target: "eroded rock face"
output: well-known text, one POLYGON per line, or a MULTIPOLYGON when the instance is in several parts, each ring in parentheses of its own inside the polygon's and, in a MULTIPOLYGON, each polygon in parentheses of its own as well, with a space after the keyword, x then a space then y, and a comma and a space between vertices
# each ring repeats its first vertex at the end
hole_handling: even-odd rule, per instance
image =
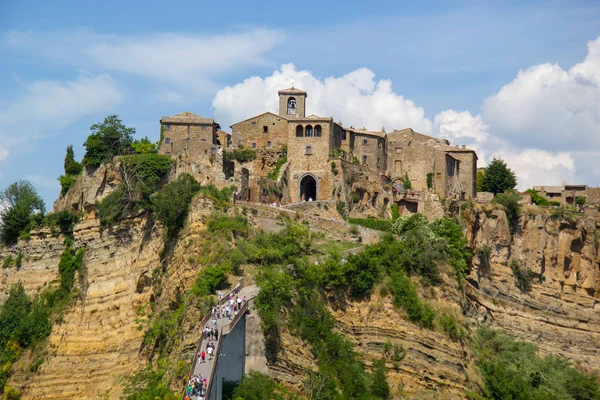
POLYGON ((54 206, 54 211, 71 210, 81 212, 92 212, 96 203, 110 194, 117 188, 121 181, 118 169, 110 164, 103 164, 98 168, 84 167, 81 175, 66 194, 55 201, 54 206))
MULTIPOLYGON (((139 368, 138 352, 142 343, 143 331, 137 329, 137 309, 148 304, 151 287, 139 284, 141 277, 150 276, 152 271, 160 262, 159 254, 163 245, 161 229, 144 216, 125 221, 112 229, 101 231, 97 219, 84 219, 74 228, 75 247, 86 247, 83 287, 76 287, 83 294, 72 308, 65 313, 62 324, 55 324, 48 340, 48 356, 37 374, 27 379, 16 370, 12 385, 22 388, 24 399, 95 399, 109 389, 111 398, 117 398, 120 394, 120 377, 139 368)), ((43 239, 33 239, 28 243, 19 243, 24 255, 24 265, 19 271, 11 270, 6 280, 0 283, 0 288, 4 296, 11 283, 22 280, 30 292, 35 292, 37 287, 45 285, 58 277, 58 266, 62 249, 62 238, 49 238, 43 239), (43 253, 36 262, 33 257, 36 253, 43 253)))
POLYGON ((489 271, 484 271, 477 257, 466 288, 470 307, 470 314, 480 320, 485 320, 509 334, 538 345, 542 354, 558 354, 570 360, 585 370, 600 370, 600 305, 599 232, 597 219, 593 217, 554 217, 526 207, 517 226, 511 230, 502 209, 485 213, 477 209, 465 211, 468 240, 474 250, 484 245, 491 245, 491 259, 489 271), (530 291, 522 292, 516 286, 512 266, 513 259, 522 267, 527 267, 536 274, 530 291))

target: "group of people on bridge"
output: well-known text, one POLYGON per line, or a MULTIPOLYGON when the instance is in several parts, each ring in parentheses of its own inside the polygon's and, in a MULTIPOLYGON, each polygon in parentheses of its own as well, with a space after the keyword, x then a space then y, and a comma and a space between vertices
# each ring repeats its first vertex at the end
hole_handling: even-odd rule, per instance
POLYGON ((185 400, 191 400, 192 396, 196 396, 197 400, 205 400, 207 385, 207 379, 200 374, 191 377, 186 386, 186 393, 185 400))

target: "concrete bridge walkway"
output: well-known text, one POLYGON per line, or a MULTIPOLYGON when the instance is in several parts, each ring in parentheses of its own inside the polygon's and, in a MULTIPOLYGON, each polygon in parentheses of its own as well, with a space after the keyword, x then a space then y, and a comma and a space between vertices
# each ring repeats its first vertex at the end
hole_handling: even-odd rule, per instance
MULTIPOLYGON (((205 361, 203 363, 198 353, 193 367, 192 376, 202 376, 203 380, 205 378, 210 390, 210 383, 214 372, 219 350, 219 345, 223 338, 222 336, 227 334, 239 320, 237 317, 240 311, 231 315, 231 320, 224 315, 217 319, 217 328, 219 332, 219 340, 210 339, 205 339, 203 332, 199 346, 199 354, 203 351, 207 353, 205 361), (212 357, 209 357, 206 348, 208 343, 213 343, 215 347, 212 357)), ((247 303, 255 298, 259 292, 259 288, 255 285, 243 287, 237 295, 240 299, 246 296, 246 308, 243 303, 241 312, 247 311, 247 303)), ((227 294, 225 299, 222 300, 225 302, 218 305, 226 304, 229 298, 227 294)), ((209 328, 212 327, 212 319, 208 323, 209 328)), ((206 325, 199 327, 200 331, 204 329, 206 325)), ((193 396, 189 398, 195 400, 199 397, 193 396)), ((235 301, 236 296, 233 296, 233 300, 235 301)))

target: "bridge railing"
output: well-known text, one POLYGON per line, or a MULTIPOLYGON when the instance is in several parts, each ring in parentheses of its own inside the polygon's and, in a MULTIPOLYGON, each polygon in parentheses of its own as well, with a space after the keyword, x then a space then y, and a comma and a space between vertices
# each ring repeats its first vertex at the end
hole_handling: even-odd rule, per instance
MULTIPOLYGON (((199 353, 200 353, 203 340, 202 332, 196 350, 194 353, 190 370, 187 376, 188 381, 193 375, 194 369, 196 365, 199 353)), ((234 294, 237 289, 238 293, 244 284, 244 279, 240 279, 239 283, 229 292, 217 301, 217 305, 221 306, 228 302, 229 296, 234 294)), ((206 326, 210 321, 212 317, 212 313, 210 311, 201 322, 200 327, 206 326)), ((182 398, 184 400, 186 396, 186 391, 184 386, 182 398)), ((218 354, 219 345, 216 346, 215 353, 218 354)), ((219 336, 218 344, 221 340, 221 336, 219 336)), ((187 386, 187 380, 186 383, 187 386)))
POLYGON ((215 356, 207 384, 206 392, 205 398, 210 398, 210 392, 216 369, 220 352, 221 343, 225 335, 232 331, 237 323, 241 318, 248 308, 248 300, 243 305, 230 323, 226 326, 221 327, 218 341, 216 345, 215 352, 215 356))

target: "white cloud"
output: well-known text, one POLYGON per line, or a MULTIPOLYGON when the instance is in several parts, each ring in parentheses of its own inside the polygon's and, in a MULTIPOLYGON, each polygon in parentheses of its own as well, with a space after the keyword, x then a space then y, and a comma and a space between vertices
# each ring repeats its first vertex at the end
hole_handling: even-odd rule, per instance
POLYGON ((588 43, 588 54, 584 61, 565 71, 557 65, 549 64, 540 64, 519 72, 516 78, 484 101, 482 113, 485 120, 491 127, 492 131, 518 146, 537 147, 554 151, 569 151, 600 147, 600 38, 588 43))
POLYGON ((6 156, 8 150, 17 143, 21 143, 37 137, 50 135, 70 124, 79 118, 101 112, 112 110, 114 106, 123 102, 124 96, 113 78, 106 74, 96 75, 80 74, 77 79, 70 81, 36 81, 24 86, 24 91, 0 110, 0 139, 10 148, 0 150, 0 159, 6 156))
POLYGON ((305 70, 297 70, 293 64, 285 64, 271 75, 264 78, 253 76, 234 86, 229 86, 217 92, 213 102, 216 117, 223 127, 266 111, 277 112, 278 106, 277 91, 292 86, 308 91, 306 110, 307 115, 314 114, 333 117, 337 121, 341 121, 347 126, 364 127, 375 130, 385 127, 387 131, 408 127, 426 133, 430 133, 434 124, 426 118, 424 110, 392 90, 391 80, 375 80, 375 74, 367 68, 361 68, 339 77, 328 77, 321 80, 305 70))
POLYGON ((437 131, 441 137, 447 138, 451 141, 458 139, 467 139, 471 139, 477 142, 481 142, 487 139, 488 135, 488 125, 486 125, 480 115, 473 116, 469 111, 458 112, 454 110, 450 109, 437 114, 434 120, 437 131))
POLYGON ((564 152, 552 153, 547 151, 536 149, 528 149, 506 148, 493 153, 492 157, 502 158, 507 163, 509 167, 515 171, 518 179, 518 188, 523 191, 536 185, 554 185, 559 184, 563 181, 572 182, 576 181, 575 172, 575 163, 571 154, 564 152))
POLYGON ((136 75, 194 90, 207 91, 216 90, 212 78, 225 72, 253 65, 269 65, 264 55, 283 40, 283 35, 277 31, 265 29, 252 29, 244 32, 205 36, 173 33, 163 33, 140 36, 125 36, 96 34, 86 30, 65 33, 39 32, 22 32, 14 31, 5 35, 3 42, 8 47, 31 51, 35 54, 55 59, 89 69, 98 68, 104 71, 113 71, 136 75))

